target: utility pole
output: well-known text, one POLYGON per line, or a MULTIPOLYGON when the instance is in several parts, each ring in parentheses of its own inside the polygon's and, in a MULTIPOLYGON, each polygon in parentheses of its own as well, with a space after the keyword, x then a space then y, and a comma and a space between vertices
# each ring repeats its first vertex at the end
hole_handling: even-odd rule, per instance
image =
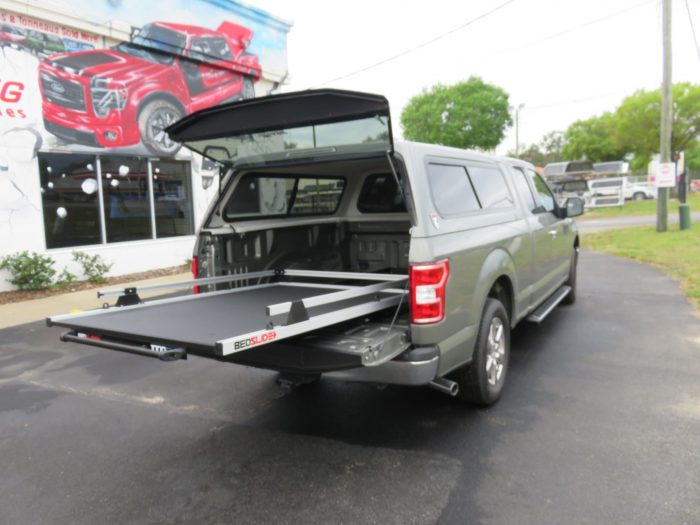
MULTIPOLYGON (((672 0, 663 0, 662 10, 663 40, 663 79, 661 92, 662 100, 660 134, 660 163, 668 163, 672 161, 671 143, 672 129, 672 61, 671 38, 671 12, 672 0)), ((668 201, 669 189, 664 187, 658 189, 657 202, 657 232, 665 232, 668 228, 668 201)))
POLYGON ((520 103, 516 108, 514 117, 515 123, 515 156, 517 157, 519 153, 519 116, 520 110, 524 107, 524 103, 520 103))

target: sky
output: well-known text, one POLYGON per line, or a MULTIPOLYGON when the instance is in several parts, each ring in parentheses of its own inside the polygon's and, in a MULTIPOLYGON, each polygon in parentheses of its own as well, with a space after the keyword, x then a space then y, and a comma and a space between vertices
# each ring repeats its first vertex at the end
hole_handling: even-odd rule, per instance
MULTIPOLYGON (((288 37, 289 82, 286 92, 323 86, 384 94, 390 103, 395 130, 400 131, 399 116, 410 97, 437 83, 452 84, 475 75, 506 90, 513 107, 523 104, 519 125, 521 147, 539 141, 544 134, 554 130, 565 130, 572 122, 615 109, 624 97, 639 89, 655 89, 660 86, 662 73, 661 48, 661 4, 659 0, 513 0, 491 14, 424 47, 360 73, 335 80, 427 42, 503 5, 508 0, 432 0, 425 2, 386 0, 355 0, 348 2, 312 0, 249 0, 254 5, 294 23, 288 37)), ((695 47, 685 0, 673 0, 673 82, 686 81, 700 84, 700 50, 695 47)), ((687 0, 699 41, 700 37, 700 0, 687 0)), ((496 151, 501 154, 515 149, 515 133, 512 127, 496 151)))

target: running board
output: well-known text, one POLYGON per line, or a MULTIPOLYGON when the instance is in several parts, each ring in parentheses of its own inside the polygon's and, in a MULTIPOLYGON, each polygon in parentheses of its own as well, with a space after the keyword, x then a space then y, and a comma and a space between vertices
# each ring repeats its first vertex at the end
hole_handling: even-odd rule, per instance
POLYGON ((530 315, 526 319, 528 322, 541 323, 553 310, 571 291, 571 286, 563 285, 530 315))

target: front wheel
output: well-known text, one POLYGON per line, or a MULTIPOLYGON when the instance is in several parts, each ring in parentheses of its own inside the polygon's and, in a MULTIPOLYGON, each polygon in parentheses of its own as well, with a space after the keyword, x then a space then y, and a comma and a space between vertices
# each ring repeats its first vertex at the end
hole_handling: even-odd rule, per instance
POLYGON ((493 298, 487 298, 479 329, 471 363, 455 372, 454 379, 459 385, 458 397, 465 401, 480 405, 490 405, 496 402, 501 396, 506 379, 510 355, 510 326, 507 311, 501 302, 493 298))
POLYGON ((645 194, 641 192, 634 193, 633 200, 638 201, 644 200, 646 199, 646 195, 645 194))
POLYGON ((171 140, 165 129, 183 116, 183 112, 171 102, 164 100, 153 100, 144 106, 139 115, 138 121, 140 136, 143 143, 150 152, 159 155, 174 155, 181 147, 180 143, 171 140))

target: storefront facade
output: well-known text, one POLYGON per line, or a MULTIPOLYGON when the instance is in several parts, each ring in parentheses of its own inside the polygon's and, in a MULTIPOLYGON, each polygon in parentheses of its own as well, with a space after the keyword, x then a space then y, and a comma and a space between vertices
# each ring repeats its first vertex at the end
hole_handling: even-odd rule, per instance
MULTIPOLYGON (((217 189, 218 167, 172 142, 162 129, 187 114, 213 105, 273 93, 287 77, 286 37, 291 25, 249 5, 232 0, 165 0, 149 2, 122 0, 79 0, 51 2, 0 0, 0 256, 26 250, 51 255, 58 271, 65 267, 79 275, 71 254, 74 250, 99 254, 113 265, 110 274, 117 275, 182 264, 191 255, 196 229, 217 189)), ((11 288, 0 272, 0 290, 11 288)))

